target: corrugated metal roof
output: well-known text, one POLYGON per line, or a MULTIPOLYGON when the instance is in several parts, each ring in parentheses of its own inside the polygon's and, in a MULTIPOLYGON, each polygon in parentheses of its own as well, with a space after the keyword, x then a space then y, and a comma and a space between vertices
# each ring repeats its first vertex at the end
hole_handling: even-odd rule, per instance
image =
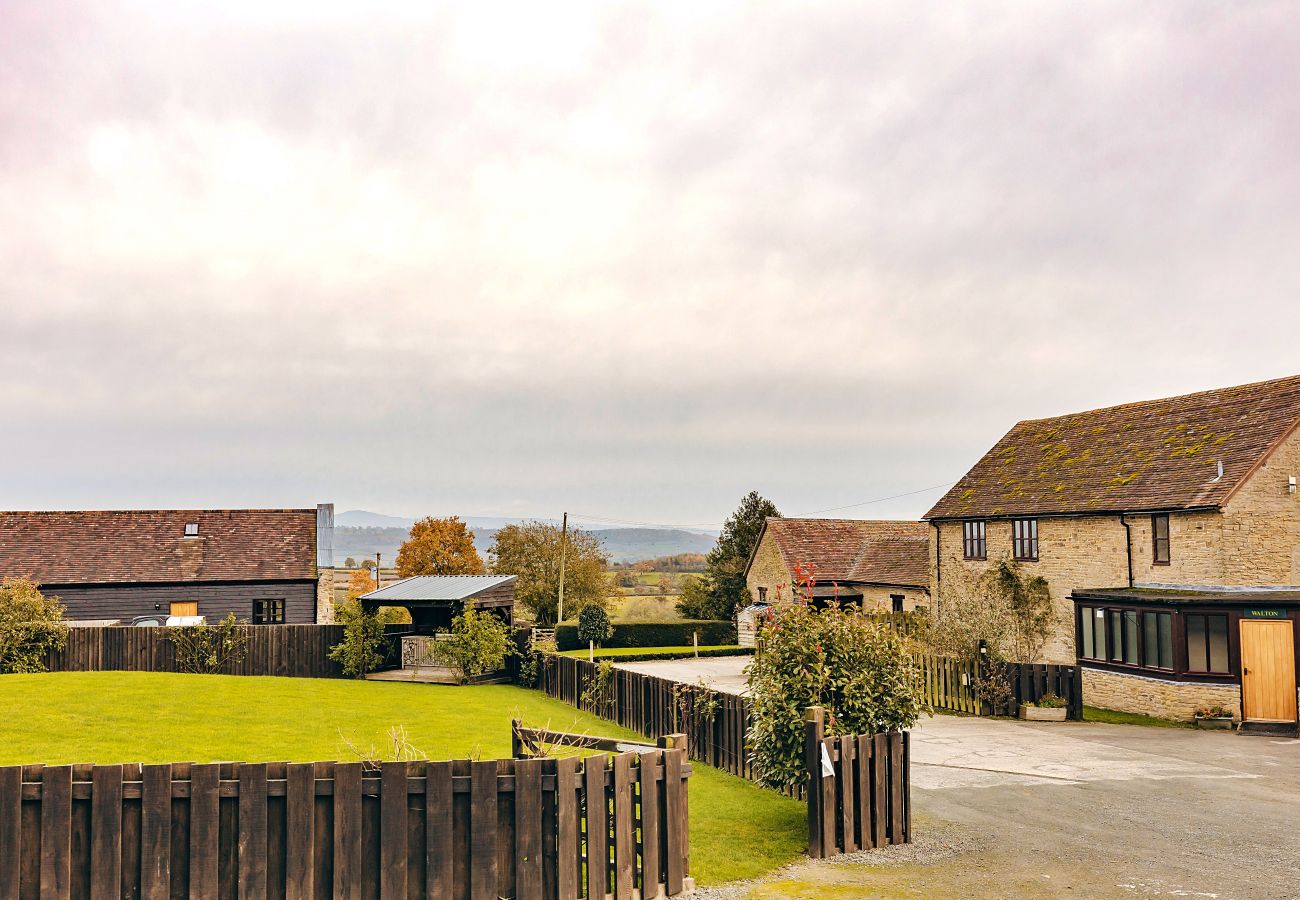
POLYGON ((518 576, 508 575, 462 575, 458 576, 417 576, 405 579, 364 595, 360 599, 370 601, 463 601, 487 590, 515 581, 518 576))

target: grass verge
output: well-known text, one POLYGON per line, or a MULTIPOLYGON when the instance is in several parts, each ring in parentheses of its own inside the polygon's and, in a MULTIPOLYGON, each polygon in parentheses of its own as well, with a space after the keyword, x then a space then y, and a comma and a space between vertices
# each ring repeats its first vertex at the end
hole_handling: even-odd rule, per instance
MULTIPOLYGON (((554 730, 640 739, 637 735, 533 691, 506 685, 464 687, 338 680, 110 672, 0 676, 0 765, 72 763, 353 760, 357 749, 383 748, 390 728, 402 725, 411 744, 433 759, 510 757, 510 719, 554 730)), ((756 877, 795 858, 806 847, 803 804, 695 762, 690 803, 692 872, 701 884, 756 877)))
POLYGON ((1084 705, 1084 721, 1096 723, 1134 725, 1171 728, 1192 728, 1194 723, 1160 718, 1139 714, 1094 707, 1084 705))

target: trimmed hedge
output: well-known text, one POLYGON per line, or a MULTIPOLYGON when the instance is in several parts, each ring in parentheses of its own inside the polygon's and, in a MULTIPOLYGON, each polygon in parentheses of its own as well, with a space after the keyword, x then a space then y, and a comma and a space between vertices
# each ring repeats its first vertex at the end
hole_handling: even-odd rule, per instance
MULTIPOLYGON (((646 661, 687 659, 696 657, 693 648, 644 648, 644 652, 622 653, 611 652, 611 648, 596 649, 595 656, 597 660, 607 659, 615 663, 646 661)), ((710 658, 754 655, 754 648, 742 647, 707 647, 702 646, 698 654, 699 658, 710 658)), ((565 651, 564 655, 582 659, 587 659, 585 647, 573 650, 565 651)), ((641 648, 620 648, 637 650, 641 648)))
MULTIPOLYGON (((736 631, 732 622, 713 620, 683 620, 667 622, 641 622, 613 621, 613 635, 601 645, 608 648, 645 647, 674 647, 690 645, 693 641, 693 634, 698 631, 700 645, 730 645, 736 643, 736 631)), ((556 625, 555 634, 558 650, 581 649, 587 645, 578 638, 576 623, 566 622, 556 625)))

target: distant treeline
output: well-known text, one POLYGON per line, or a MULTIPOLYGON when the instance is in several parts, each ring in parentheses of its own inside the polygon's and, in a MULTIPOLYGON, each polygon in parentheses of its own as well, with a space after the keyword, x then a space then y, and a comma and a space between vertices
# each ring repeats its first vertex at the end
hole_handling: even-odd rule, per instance
POLYGON ((652 572, 673 573, 700 573, 706 570, 706 555, 702 553, 680 553, 642 561, 612 564, 611 568, 616 571, 652 572))

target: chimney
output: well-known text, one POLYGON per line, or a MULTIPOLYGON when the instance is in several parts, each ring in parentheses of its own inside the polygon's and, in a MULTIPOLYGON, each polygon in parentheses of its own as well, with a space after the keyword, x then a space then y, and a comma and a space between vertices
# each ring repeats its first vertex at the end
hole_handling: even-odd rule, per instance
POLYGON ((334 568, 333 551, 334 506, 330 503, 317 504, 316 555, 316 564, 318 568, 334 568))

